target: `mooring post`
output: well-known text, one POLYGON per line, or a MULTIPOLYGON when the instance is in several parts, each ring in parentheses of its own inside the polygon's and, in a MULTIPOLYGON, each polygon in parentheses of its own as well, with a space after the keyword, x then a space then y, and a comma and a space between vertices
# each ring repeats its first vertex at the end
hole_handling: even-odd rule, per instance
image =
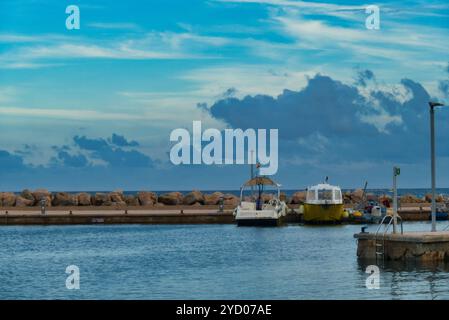
POLYGON ((43 196, 40 201, 41 210, 41 214, 44 215, 46 214, 46 200, 43 196))
POLYGON ((396 233, 397 231, 397 214, 398 208, 397 189, 397 177, 400 173, 400 168, 398 167, 393 167, 393 233, 396 233))

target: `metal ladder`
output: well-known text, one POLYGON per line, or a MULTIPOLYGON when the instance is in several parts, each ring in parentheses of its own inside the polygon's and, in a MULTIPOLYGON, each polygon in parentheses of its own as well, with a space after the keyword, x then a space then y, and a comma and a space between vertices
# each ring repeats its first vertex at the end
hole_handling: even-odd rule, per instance
MULTIPOLYGON (((385 215, 382 219, 376 231, 375 236, 375 245, 376 263, 381 256, 382 258, 382 262, 384 262, 385 256, 385 236, 393 222, 394 218, 391 216, 385 215), (382 226, 384 226, 384 228, 382 233, 382 237, 380 240, 379 234, 382 226), (387 217, 391 219, 390 220, 387 225, 384 224, 385 220, 387 217)), ((401 232, 402 235, 403 233, 403 224, 402 219, 398 214, 396 219, 400 220, 401 232)))

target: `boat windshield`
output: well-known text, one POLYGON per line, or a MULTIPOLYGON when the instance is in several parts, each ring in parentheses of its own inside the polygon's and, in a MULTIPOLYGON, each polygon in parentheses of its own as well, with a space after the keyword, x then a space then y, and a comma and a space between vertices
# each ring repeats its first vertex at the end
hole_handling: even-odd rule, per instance
POLYGON ((337 200, 342 200, 342 196, 341 191, 342 190, 336 189, 334 191, 334 199, 337 200))
POLYGON ((332 190, 327 190, 323 189, 325 190, 318 190, 318 200, 333 200, 333 194, 332 190))

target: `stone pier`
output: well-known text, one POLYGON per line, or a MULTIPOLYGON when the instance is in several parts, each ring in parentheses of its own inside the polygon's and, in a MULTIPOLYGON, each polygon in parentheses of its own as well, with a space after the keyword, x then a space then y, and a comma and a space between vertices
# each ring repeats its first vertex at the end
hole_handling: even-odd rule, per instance
POLYGON ((377 235, 377 242, 375 233, 362 232, 354 235, 358 242, 357 255, 359 259, 373 260, 377 257, 389 261, 405 261, 412 260, 421 262, 440 261, 449 261, 449 231, 441 231, 437 232, 421 232, 391 233, 377 235), (382 252, 382 254, 376 254, 376 252, 382 252))

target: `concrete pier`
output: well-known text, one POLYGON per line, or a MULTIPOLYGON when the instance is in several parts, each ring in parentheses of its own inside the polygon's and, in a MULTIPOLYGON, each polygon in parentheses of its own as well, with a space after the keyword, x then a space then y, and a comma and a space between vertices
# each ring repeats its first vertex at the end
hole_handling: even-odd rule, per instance
POLYGON ((381 259, 388 261, 402 261, 413 260, 421 262, 442 261, 449 261, 449 231, 442 231, 438 232, 407 232, 402 234, 398 233, 394 234, 388 232, 385 236, 381 233, 377 235, 377 240, 375 233, 362 232, 354 235, 358 242, 357 253, 358 258, 370 260, 381 259))
POLYGON ((232 211, 228 210, 221 212, 214 210, 203 210, 199 209, 181 210, 100 210, 63 210, 49 210, 43 215, 40 211, 32 210, 28 210, 0 211, 0 225, 60 225, 83 224, 216 224, 225 224, 234 222, 232 211))

